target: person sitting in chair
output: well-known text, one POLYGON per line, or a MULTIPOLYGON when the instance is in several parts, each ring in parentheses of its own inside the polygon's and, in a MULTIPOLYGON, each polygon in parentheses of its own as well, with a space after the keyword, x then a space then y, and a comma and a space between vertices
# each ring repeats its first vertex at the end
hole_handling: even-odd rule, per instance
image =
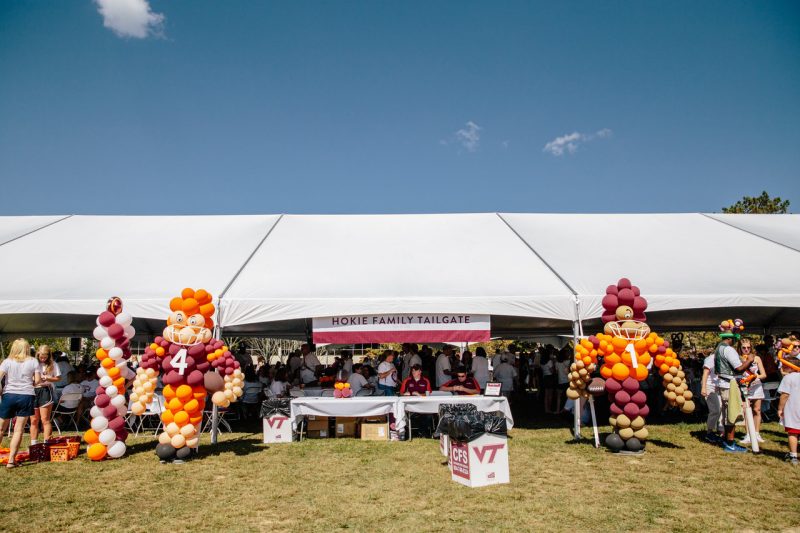
POLYGON ((475 395, 480 393, 480 387, 477 381, 473 378, 468 378, 466 368, 462 366, 457 368, 454 373, 456 377, 448 381, 441 386, 439 390, 449 392, 454 392, 459 395, 475 395))

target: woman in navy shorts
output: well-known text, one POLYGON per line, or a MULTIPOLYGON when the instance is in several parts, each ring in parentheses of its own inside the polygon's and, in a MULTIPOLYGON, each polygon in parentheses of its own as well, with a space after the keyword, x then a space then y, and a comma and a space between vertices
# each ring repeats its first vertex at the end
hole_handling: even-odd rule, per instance
POLYGON ((21 338, 14 341, 8 358, 0 362, 0 384, 5 376, 6 385, 2 392, 2 401, 0 401, 0 445, 7 431, 11 419, 16 419, 10 445, 10 453, 7 468, 12 468, 16 466, 15 459, 28 418, 34 414, 35 392, 34 387, 39 384, 40 380, 39 366, 34 358, 30 356, 30 347, 28 342, 21 338))

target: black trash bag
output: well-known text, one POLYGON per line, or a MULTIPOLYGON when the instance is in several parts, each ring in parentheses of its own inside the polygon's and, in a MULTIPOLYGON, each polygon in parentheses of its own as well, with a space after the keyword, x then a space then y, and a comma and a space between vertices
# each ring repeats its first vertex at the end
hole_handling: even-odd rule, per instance
POLYGON ((462 442, 470 442, 488 433, 504 436, 507 436, 507 426, 505 417, 497 415, 493 413, 477 412, 455 415, 448 422, 447 432, 451 440, 462 442))
POLYGON ((438 438, 442 434, 448 434, 448 424, 452 417, 458 414, 464 414, 473 412, 477 412, 477 407, 472 404, 456 404, 444 403, 439 405, 439 422, 436 429, 433 434, 433 438, 438 438))
POLYGON ((268 418, 277 415, 290 416, 290 398, 275 398, 273 399, 268 399, 263 401, 261 405, 261 410, 260 412, 261 418, 268 418))

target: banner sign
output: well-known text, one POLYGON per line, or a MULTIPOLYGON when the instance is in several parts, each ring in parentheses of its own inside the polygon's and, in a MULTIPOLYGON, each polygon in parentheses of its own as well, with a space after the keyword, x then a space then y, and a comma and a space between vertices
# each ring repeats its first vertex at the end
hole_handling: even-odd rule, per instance
POLYGON ((313 342, 320 344, 355 344, 359 343, 408 342, 428 343, 447 342, 488 342, 490 338, 490 315, 458 314, 388 314, 386 315, 347 315, 317 318, 313 318, 313 342))

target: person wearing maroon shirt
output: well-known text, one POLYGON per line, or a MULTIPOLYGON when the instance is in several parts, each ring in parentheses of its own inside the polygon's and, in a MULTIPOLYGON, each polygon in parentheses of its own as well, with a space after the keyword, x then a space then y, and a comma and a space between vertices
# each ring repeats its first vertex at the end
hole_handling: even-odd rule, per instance
POLYGON ((455 372, 456 378, 447 382, 440 387, 440 391, 454 392, 459 395, 475 395, 480 393, 480 387, 477 381, 473 378, 468 378, 466 369, 462 365, 462 367, 457 368, 455 372))
POLYGON ((411 372, 409 377, 408 377, 402 382, 400 392, 401 395, 408 395, 425 396, 432 391, 429 380, 422 376, 422 367, 418 364, 411 365, 411 372))

